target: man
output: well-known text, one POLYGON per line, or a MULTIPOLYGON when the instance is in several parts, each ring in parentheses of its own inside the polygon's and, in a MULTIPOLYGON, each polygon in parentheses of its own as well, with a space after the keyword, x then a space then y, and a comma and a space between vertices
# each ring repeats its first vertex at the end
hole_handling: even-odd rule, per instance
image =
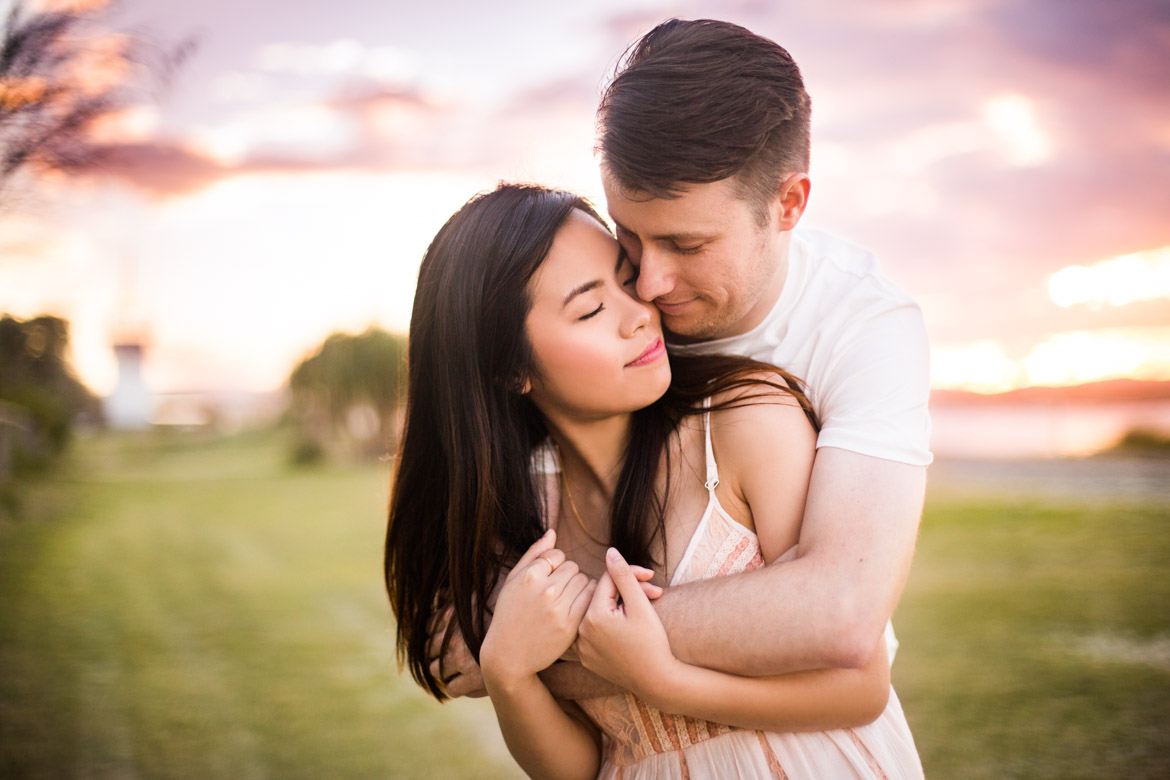
MULTIPOLYGON (((908 573, 923 502, 929 438, 927 341, 919 307, 878 274, 873 256, 858 247, 820 232, 795 230, 809 198, 809 100, 796 65, 781 46, 725 22, 671 20, 650 31, 627 52, 599 106, 599 151, 607 204, 620 242, 638 269, 637 294, 657 305, 675 353, 707 351, 741 354, 772 363, 802 378, 822 424, 796 560, 669 589, 655 604, 676 656, 686 662, 751 677, 810 669, 861 667, 871 656, 899 599, 908 573)), ((481 687, 476 669, 459 642, 442 665, 451 695, 476 695, 481 687)), ((545 678, 558 695, 577 698, 604 692, 576 667, 545 678)))

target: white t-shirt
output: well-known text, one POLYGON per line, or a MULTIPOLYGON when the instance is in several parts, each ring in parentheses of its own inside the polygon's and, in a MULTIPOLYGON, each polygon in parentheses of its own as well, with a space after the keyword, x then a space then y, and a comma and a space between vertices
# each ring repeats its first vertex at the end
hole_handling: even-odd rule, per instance
MULTIPOLYGON (((929 465, 933 458, 929 448, 929 347, 921 311, 914 301, 880 274, 875 256, 863 248, 822 231, 803 228, 792 232, 787 276, 780 297, 763 322, 744 335, 670 348, 673 354, 721 353, 742 355, 776 365, 801 379, 821 425, 816 447, 830 446, 917 466, 929 465)), ((899 644, 889 621, 884 633, 891 665, 899 644)))
POLYGON ((779 299, 763 322, 744 335, 683 346, 671 345, 672 354, 722 353, 742 355, 773 364, 802 379, 821 425, 816 447, 830 446, 917 466, 927 466, 933 461, 929 446, 929 349, 922 313, 915 302, 881 275, 874 255, 861 247, 821 231, 803 228, 792 232, 787 275, 779 299))

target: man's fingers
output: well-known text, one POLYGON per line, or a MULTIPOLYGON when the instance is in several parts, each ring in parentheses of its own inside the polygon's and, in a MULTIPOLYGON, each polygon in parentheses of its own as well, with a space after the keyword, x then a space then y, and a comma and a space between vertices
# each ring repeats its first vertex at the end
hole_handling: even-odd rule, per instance
POLYGON ((640 582, 639 584, 643 593, 648 599, 653 600, 661 597, 664 591, 662 587, 648 582, 640 582))
POLYGON ((449 697, 454 698, 466 697, 471 698, 480 698, 486 695, 486 691, 483 685, 482 679, 479 675, 465 674, 459 674, 444 686, 449 697))
POLYGON ((521 571, 522 571, 538 557, 543 553, 554 548, 556 538, 554 529, 549 529, 522 555, 507 577, 505 581, 511 581, 521 571))
POLYGON ((445 635, 454 613, 453 606, 449 606, 436 612, 431 619, 431 627, 428 633, 429 637, 427 648, 428 657, 436 657, 440 652, 445 635))

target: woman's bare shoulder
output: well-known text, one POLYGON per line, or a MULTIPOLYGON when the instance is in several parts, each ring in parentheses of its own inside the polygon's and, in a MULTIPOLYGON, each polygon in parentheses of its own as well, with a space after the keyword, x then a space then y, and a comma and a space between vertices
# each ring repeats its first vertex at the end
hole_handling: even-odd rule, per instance
POLYGON ((802 429, 814 432, 801 401, 790 389, 784 376, 768 371, 757 371, 747 376, 751 383, 737 386, 714 394, 711 399, 713 434, 716 428, 738 428, 744 425, 758 424, 770 427, 792 428, 794 433, 802 429))
POLYGON ((729 465, 739 461, 755 461, 760 458, 779 458, 784 461, 810 462, 815 449, 816 433, 801 403, 793 394, 780 389, 787 386, 782 376, 769 372, 759 372, 752 377, 767 383, 733 388, 712 396, 711 428, 713 444, 729 465))

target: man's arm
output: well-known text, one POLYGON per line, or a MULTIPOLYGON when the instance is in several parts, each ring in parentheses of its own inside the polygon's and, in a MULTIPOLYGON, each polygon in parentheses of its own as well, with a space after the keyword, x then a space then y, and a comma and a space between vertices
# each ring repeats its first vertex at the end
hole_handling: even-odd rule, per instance
POLYGON ((831 446, 817 450, 795 560, 737 575, 689 583, 669 590, 653 604, 667 631, 673 652, 683 662, 746 676, 761 676, 821 668, 859 668, 867 661, 897 603, 909 571, 924 498, 925 468, 867 456, 831 446))
MULTIPOLYGON (((745 676, 760 676, 823 668, 860 668, 869 659, 900 596, 910 567, 925 490, 925 468, 867 456, 838 448, 822 447, 816 453, 796 559, 732 576, 703 580, 668 589, 653 604, 667 631, 673 653, 683 662, 745 676)), ((615 693, 618 688, 575 663, 562 661, 540 674, 551 691, 560 698, 578 699, 615 693)), ((459 679, 455 695, 465 695, 464 680, 478 688, 474 674, 459 679)))

